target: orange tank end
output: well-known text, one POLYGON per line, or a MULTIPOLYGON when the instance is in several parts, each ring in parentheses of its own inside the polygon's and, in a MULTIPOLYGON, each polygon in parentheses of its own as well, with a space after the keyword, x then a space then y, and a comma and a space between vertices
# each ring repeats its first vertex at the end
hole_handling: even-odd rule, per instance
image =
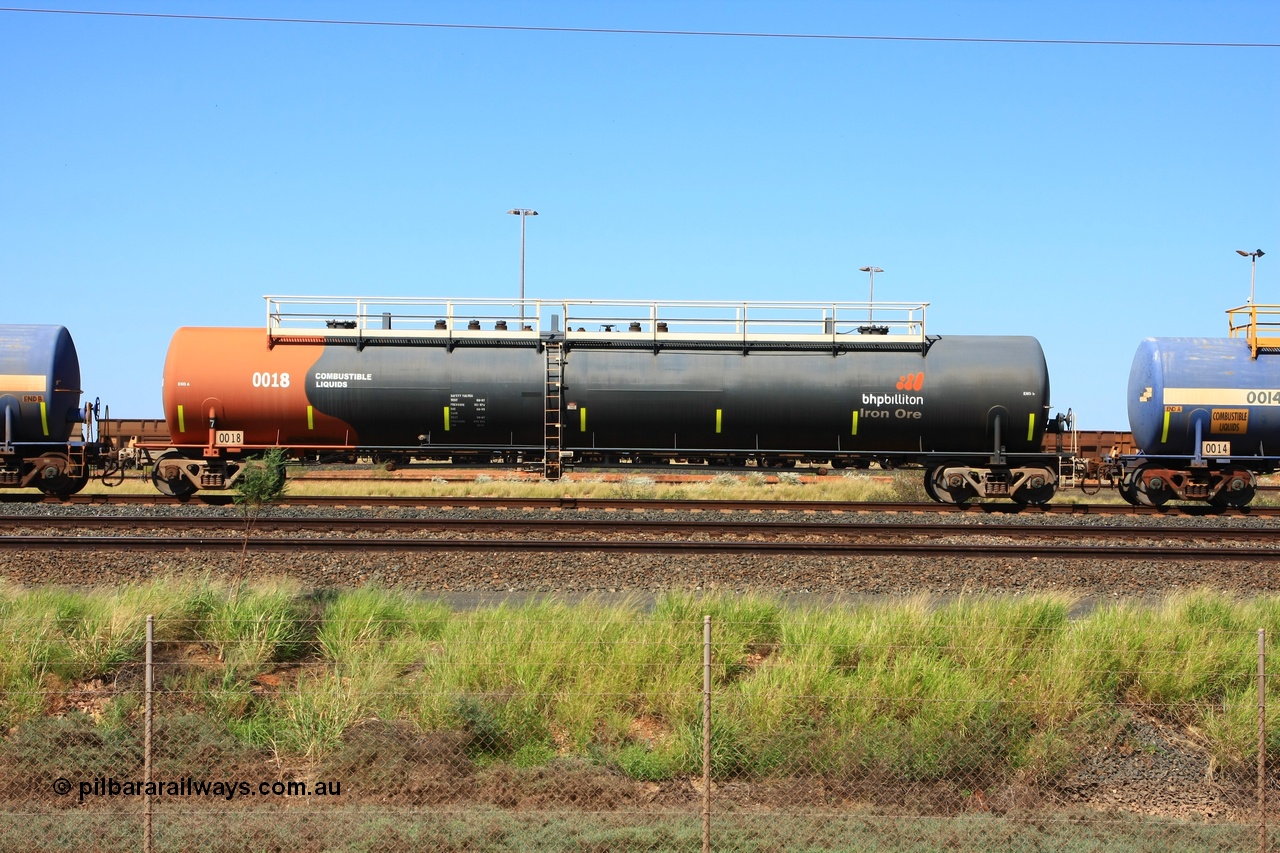
POLYGON ((204 446, 210 443, 230 447, 288 446, 293 447, 346 447, 357 442, 356 432, 348 423, 319 412, 307 397, 307 375, 324 351, 322 342, 269 346, 265 329, 185 327, 176 331, 170 344, 164 370, 163 405, 173 445, 204 446))

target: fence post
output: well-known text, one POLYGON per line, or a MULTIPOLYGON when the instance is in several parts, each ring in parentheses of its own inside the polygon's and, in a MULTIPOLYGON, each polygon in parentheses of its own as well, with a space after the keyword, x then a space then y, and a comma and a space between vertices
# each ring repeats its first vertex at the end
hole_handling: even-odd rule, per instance
POLYGON ((1258 853, 1266 853, 1267 847, 1265 776, 1265 716, 1266 710, 1265 677, 1265 628, 1257 630, 1257 642, 1258 666, 1257 673, 1258 695, 1257 735, 1258 741, 1257 774, 1258 840, 1258 853))
POLYGON ((1267 853, 1267 665, 1267 630, 1261 627, 1258 631, 1258 853, 1267 853))
POLYGON ((711 847, 711 699, 712 676, 711 616, 707 614, 704 618, 703 679, 703 780, 702 845, 703 853, 710 853, 711 847))
POLYGON ((153 723, 153 664, 154 616, 149 614, 146 618, 145 653, 145 695, 144 730, 144 853, 153 853, 152 817, 152 745, 153 723))

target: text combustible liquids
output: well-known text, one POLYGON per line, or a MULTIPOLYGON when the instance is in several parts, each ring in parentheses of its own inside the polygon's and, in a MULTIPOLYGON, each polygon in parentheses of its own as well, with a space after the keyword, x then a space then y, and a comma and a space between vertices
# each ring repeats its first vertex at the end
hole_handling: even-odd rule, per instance
POLYGON ((362 382, 372 382, 373 378, 372 374, 362 373, 340 373, 318 372, 314 375, 316 388, 343 388, 348 387, 348 383, 353 381, 362 382))

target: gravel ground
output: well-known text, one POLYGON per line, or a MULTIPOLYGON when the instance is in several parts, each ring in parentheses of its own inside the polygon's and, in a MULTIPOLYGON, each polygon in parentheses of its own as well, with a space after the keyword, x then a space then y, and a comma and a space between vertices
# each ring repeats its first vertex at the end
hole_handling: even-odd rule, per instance
MULTIPOLYGON (((1099 746, 1090 754, 1081 757, 1080 764, 1061 782, 1057 794, 1060 801, 1113 811, 1184 818, 1248 820, 1256 805, 1256 777, 1239 769, 1233 774, 1223 774, 1202 746, 1177 727, 1134 715, 1110 743, 1099 746)), ((1274 788, 1274 777, 1267 783, 1274 788)))

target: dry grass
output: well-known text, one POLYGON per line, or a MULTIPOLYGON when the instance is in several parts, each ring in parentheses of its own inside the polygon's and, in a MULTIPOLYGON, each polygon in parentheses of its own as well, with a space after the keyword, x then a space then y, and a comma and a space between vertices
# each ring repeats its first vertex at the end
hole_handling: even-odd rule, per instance
MULTIPOLYGON (((290 469, 288 488, 290 496, 483 497, 545 499, 565 498, 723 500, 878 502, 927 502, 920 470, 848 472, 832 473, 821 477, 808 470, 703 474, 699 469, 671 466, 671 475, 664 472, 661 480, 653 470, 635 474, 589 470, 572 472, 558 482, 531 479, 528 475, 501 469, 481 473, 468 480, 450 480, 460 472, 441 468, 436 477, 426 478, 415 468, 412 479, 401 473, 367 469, 353 473, 353 479, 309 478, 311 470, 290 469), (667 477, 688 476, 688 482, 669 481, 667 477)), ((83 494, 155 494, 150 480, 135 473, 121 485, 111 488, 92 480, 83 494)), ((1054 499, 1054 503, 1123 503, 1114 489, 1103 489, 1094 495, 1075 490, 1063 490, 1054 499)))

